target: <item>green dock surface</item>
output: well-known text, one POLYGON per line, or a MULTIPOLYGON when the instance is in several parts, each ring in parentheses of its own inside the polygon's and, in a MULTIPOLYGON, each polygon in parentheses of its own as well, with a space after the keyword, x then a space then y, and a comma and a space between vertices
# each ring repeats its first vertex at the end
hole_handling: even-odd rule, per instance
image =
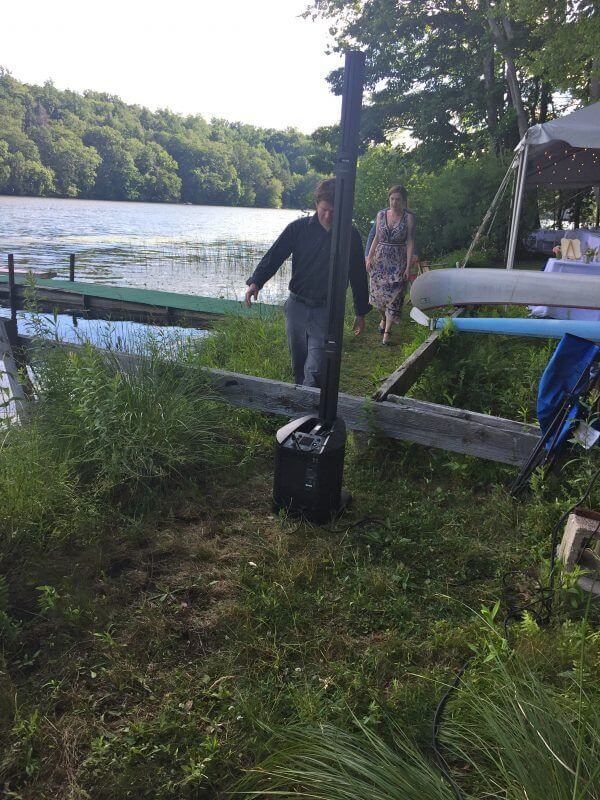
MULTIPOLYGON (((279 306, 257 302, 249 309, 240 301, 145 289, 134 287, 96 284, 56 279, 35 279, 36 287, 70 293, 80 296, 99 298, 117 302, 141 304, 156 307, 174 309, 212 315, 269 315, 277 312, 279 306)), ((29 283, 26 275, 15 275, 15 283, 21 286, 29 283)), ((0 284, 8 284, 8 274, 0 274, 0 284)))

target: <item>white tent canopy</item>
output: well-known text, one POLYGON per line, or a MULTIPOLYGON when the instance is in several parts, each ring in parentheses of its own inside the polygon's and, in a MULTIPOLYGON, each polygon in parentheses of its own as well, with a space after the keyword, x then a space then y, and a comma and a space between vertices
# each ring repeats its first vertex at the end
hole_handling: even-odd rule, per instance
POLYGON ((519 155, 517 179, 508 249, 507 268, 513 268, 523 194, 526 189, 551 187, 560 188, 578 188, 600 185, 600 101, 560 118, 533 126, 528 130, 516 149, 519 155))

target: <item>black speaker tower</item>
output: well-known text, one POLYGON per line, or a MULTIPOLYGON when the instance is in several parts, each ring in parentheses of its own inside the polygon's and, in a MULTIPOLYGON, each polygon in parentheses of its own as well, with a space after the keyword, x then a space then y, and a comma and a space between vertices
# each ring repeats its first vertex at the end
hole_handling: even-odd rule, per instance
POLYGON ((328 330, 318 416, 310 415, 293 420, 278 430, 276 437, 276 460, 273 497, 275 511, 285 510, 295 516, 301 516, 312 522, 324 523, 342 511, 349 501, 349 496, 342 488, 346 433, 345 423, 337 414, 338 395, 346 293, 347 289, 356 168, 365 61, 364 52, 355 51, 346 53, 343 84, 340 142, 335 171, 336 186, 329 273, 328 302, 328 330))

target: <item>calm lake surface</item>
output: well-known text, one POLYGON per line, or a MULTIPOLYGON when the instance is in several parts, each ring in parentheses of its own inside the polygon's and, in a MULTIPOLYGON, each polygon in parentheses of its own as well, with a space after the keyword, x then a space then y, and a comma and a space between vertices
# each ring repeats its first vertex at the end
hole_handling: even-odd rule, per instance
MULTIPOLYGON (((284 210, 60 199, 28 198, 0 196, 0 263, 5 266, 8 253, 14 253, 16 267, 51 268, 57 271, 57 277, 68 277, 69 254, 76 256, 76 280, 107 284, 132 286, 240 300, 245 292, 245 281, 262 255, 287 224, 303 214, 298 210, 284 210)), ((263 302, 280 303, 285 299, 290 267, 285 265, 260 294, 263 302)))

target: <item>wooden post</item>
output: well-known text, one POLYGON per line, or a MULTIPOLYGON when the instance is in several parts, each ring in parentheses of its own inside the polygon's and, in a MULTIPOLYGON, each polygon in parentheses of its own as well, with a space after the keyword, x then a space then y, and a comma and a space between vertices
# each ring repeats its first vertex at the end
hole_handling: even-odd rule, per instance
MULTIPOLYGON (((75 277, 75 255, 70 253, 69 260, 69 281, 74 283, 75 277)), ((77 318, 74 313, 72 316, 72 322, 74 327, 78 326, 77 318)))
POLYGON ((0 320, 0 418, 16 419, 22 422, 25 418, 27 413, 27 403, 23 388, 19 381, 17 363, 11 340, 9 320, 0 320))
POLYGON ((11 311, 10 324, 7 326, 8 330, 8 335, 12 346, 15 346, 17 341, 17 302, 14 269, 14 254, 8 254, 8 282, 10 313, 11 311))

